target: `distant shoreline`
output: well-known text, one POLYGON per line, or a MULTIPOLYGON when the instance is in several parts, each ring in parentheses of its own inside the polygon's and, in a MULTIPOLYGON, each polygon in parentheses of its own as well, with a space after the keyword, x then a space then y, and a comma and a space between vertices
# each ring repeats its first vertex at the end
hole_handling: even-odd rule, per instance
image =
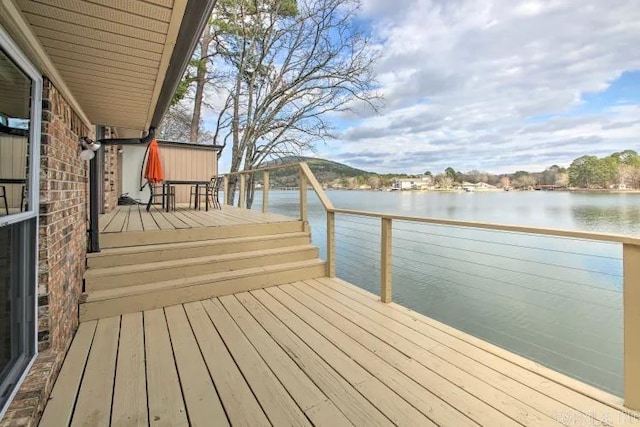
MULTIPOLYGON (((640 190, 620 190, 598 189, 589 189, 567 188, 566 189, 550 190, 518 190, 514 189, 507 191, 500 189, 479 189, 469 193, 485 193, 508 192, 560 192, 583 193, 621 194, 640 194, 640 190)), ((350 191, 373 192, 413 193, 466 193, 466 191, 454 189, 442 189, 420 190, 399 190, 377 189, 360 189, 356 188, 352 189, 342 188, 327 188, 328 191, 350 191)))

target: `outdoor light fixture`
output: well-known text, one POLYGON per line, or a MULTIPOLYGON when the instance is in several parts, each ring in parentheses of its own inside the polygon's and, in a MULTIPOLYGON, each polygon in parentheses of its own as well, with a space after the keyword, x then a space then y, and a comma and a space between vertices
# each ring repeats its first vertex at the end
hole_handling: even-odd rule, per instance
POLYGON ((79 137, 79 144, 82 148, 82 150, 79 154, 80 159, 87 161, 91 160, 95 157, 95 153, 101 146, 100 142, 94 141, 87 137, 79 137))

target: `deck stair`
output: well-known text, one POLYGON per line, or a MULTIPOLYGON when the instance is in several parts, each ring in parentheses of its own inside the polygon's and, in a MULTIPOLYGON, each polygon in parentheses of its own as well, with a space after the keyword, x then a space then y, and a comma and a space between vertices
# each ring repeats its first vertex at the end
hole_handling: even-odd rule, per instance
POLYGON ((246 226, 232 226, 186 230, 178 230, 172 234, 162 231, 133 235, 128 239, 103 239, 107 243, 100 253, 89 254, 87 258, 88 269, 85 274, 85 290, 80 307, 80 320, 84 321, 152 309, 219 296, 325 276, 325 263, 318 258, 318 249, 311 245, 310 233, 307 225, 299 221, 292 221, 270 224, 253 224, 249 234, 246 226))

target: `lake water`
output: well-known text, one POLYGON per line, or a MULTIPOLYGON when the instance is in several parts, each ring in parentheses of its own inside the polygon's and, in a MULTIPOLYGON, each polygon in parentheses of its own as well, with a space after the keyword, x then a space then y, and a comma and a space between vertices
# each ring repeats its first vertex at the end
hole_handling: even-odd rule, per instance
MULTIPOLYGON (((393 221, 393 300, 398 303, 490 342, 618 395, 622 395, 622 245, 455 227, 449 227, 393 221)), ((329 191, 328 195, 336 207, 408 215, 621 234, 640 236, 640 194, 603 194, 556 192, 513 192, 441 193, 329 191)), ((336 219, 337 276, 379 295, 380 220, 337 214, 336 219)), ((309 216, 314 242, 325 254, 326 218, 322 206, 310 190, 309 195, 309 216)), ((270 195, 270 211, 298 216, 298 191, 272 191, 270 195)), ((253 208, 262 206, 258 193, 253 208)))

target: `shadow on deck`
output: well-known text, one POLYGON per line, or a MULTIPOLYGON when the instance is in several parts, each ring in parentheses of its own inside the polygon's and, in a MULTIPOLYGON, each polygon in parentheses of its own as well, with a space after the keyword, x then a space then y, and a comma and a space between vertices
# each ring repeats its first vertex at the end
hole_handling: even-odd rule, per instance
POLYGON ((328 425, 441 425, 445 426, 496 425, 630 425, 640 423, 637 416, 624 412, 619 399, 540 366, 396 304, 382 304, 376 296, 340 280, 319 278, 81 323, 42 419, 41 426, 84 425, 328 425))

